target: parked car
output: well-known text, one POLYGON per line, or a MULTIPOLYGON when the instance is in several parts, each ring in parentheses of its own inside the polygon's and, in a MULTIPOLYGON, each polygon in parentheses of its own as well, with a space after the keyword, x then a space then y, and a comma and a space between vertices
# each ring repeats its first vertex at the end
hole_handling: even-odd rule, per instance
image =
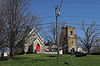
POLYGON ((49 52, 49 49, 44 49, 44 51, 49 52))

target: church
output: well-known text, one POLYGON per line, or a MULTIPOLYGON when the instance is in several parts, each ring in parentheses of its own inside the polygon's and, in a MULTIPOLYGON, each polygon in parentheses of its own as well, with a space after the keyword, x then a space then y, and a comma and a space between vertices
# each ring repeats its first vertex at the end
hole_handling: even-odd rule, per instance
POLYGON ((28 54, 26 53, 30 54, 29 53, 39 52, 43 52, 44 51, 43 46, 44 48, 44 41, 42 37, 40 35, 36 30, 37 29, 31 29, 30 31, 29 29, 28 35, 27 33, 26 37, 21 40, 20 41, 18 45, 13 49, 15 50, 13 50, 15 55, 18 54, 28 54))
POLYGON ((29 52, 27 53, 39 52, 43 52, 44 42, 43 38, 42 38, 38 32, 34 29, 32 29, 25 39, 24 50, 25 53, 29 52))

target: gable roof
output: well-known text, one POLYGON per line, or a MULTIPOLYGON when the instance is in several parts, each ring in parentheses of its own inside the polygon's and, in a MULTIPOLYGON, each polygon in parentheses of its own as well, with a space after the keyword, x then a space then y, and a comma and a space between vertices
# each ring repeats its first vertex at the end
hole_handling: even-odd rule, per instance
POLYGON ((31 30, 27 36, 27 37, 34 33, 38 36, 41 41, 44 42, 43 38, 42 38, 38 32, 37 32, 35 28, 31 30))

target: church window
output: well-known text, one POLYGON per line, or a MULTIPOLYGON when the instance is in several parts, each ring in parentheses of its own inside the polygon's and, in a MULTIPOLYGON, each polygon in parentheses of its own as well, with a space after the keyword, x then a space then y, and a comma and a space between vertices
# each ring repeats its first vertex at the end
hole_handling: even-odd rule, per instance
POLYGON ((73 31, 70 31, 70 35, 73 35, 73 31))

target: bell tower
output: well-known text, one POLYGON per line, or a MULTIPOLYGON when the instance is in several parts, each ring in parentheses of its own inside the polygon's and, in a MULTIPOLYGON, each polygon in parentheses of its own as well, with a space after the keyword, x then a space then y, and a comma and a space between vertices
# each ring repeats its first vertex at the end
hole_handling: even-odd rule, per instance
POLYGON ((60 37, 61 41, 60 40, 62 48, 64 54, 68 53, 69 51, 70 53, 73 48, 75 52, 76 50, 77 52, 77 47, 76 40, 77 42, 76 38, 75 27, 69 26, 66 26, 62 27, 61 39, 60 37))
POLYGON ((67 26, 67 39, 68 43, 67 41, 68 47, 68 52, 71 52, 72 49, 74 49, 74 51, 77 51, 77 47, 76 42, 77 42, 76 37, 75 27, 67 26))

